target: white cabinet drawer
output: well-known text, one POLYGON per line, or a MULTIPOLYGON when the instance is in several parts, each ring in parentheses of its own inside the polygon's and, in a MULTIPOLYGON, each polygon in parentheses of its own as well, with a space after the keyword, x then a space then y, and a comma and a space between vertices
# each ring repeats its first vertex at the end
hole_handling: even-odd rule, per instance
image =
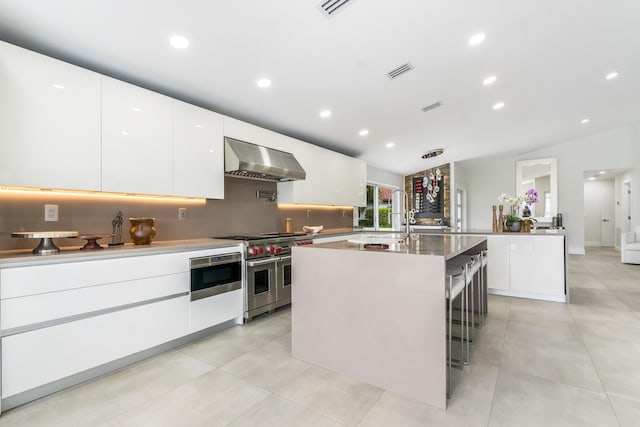
POLYGON ((176 274, 111 284, 86 287, 57 292, 50 292, 18 298, 3 299, 0 303, 1 326, 3 331, 13 328, 68 317, 159 298, 189 291, 189 274, 185 272, 176 274))
POLYGON ((2 398, 7 397, 141 351, 188 334, 189 330, 189 296, 177 298, 94 317, 74 322, 2 338, 2 398))
POLYGON ((114 283, 189 271, 188 252, 183 253, 163 254, 102 260, 13 268, 0 269, 1 299, 12 298, 48 292, 53 292, 110 283, 114 283))
POLYGON ((240 290, 233 291, 191 302, 190 307, 190 331, 195 332, 237 318, 241 319, 244 313, 243 306, 243 292, 241 288, 240 290))

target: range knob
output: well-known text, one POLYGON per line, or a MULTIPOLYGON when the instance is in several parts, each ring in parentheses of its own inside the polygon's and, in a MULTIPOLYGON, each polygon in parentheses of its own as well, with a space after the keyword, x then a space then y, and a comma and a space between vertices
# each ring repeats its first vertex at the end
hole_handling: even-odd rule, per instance
POLYGON ((273 254, 277 254, 281 253, 281 247, 275 246, 270 246, 266 248, 268 252, 273 254))
POLYGON ((260 248, 253 246, 252 247, 248 247, 247 251, 249 255, 257 255, 259 253, 258 250, 260 248))
POLYGON ((263 254, 264 252, 264 248, 262 247, 256 247, 257 253, 259 254, 263 254))

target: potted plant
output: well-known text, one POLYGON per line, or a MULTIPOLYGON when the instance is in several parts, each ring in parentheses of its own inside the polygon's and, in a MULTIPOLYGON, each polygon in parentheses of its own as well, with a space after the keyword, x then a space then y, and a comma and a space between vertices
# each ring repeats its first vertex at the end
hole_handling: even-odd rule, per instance
POLYGON ((497 199, 502 202, 507 202, 510 206, 510 213, 505 216, 505 228, 514 232, 520 231, 523 226, 523 221, 527 221, 524 227, 530 229, 531 224, 536 220, 527 216, 524 220, 519 215, 519 209, 524 205, 528 208, 530 205, 539 201, 536 190, 532 188, 525 193, 525 195, 513 197, 504 193, 497 199))

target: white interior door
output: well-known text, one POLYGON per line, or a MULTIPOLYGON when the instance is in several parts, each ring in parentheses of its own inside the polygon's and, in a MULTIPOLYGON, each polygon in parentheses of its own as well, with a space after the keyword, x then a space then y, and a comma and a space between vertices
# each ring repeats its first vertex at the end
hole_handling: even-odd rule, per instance
POLYGON ((598 180, 594 181, 588 181, 584 183, 585 243, 586 246, 614 246, 614 239, 615 235, 614 230, 615 222, 614 207, 615 209, 614 184, 614 180, 598 180))

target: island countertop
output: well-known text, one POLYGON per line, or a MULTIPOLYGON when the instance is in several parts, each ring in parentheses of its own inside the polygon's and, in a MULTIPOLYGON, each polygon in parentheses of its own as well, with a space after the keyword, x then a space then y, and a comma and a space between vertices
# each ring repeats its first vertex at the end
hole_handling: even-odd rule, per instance
POLYGON ((352 243, 347 240, 327 243, 323 243, 305 246, 311 248, 322 248, 353 251, 369 251, 405 254, 439 256, 444 257, 446 261, 486 241, 486 237, 475 235, 443 235, 421 234, 411 234, 409 238, 405 239, 403 234, 388 234, 385 236, 395 236, 395 238, 389 237, 397 242, 389 244, 389 249, 373 249, 365 248, 365 245, 360 243, 352 243))

